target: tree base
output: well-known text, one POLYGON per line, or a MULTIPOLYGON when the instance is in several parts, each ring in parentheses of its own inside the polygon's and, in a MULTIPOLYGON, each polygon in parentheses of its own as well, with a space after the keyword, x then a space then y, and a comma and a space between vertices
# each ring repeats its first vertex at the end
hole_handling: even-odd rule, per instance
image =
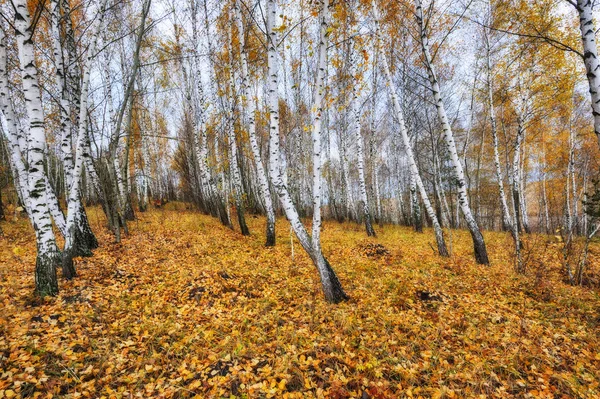
POLYGON ((57 249, 47 251, 46 253, 41 253, 38 248, 38 254, 36 258, 35 281, 35 293, 41 297, 50 296, 54 296, 58 294, 58 286, 56 270, 61 261, 61 256, 57 249))
POLYGON ((266 234, 266 241, 265 245, 266 247, 270 247, 275 246, 276 242, 276 238, 275 229, 274 223, 267 221, 266 234))
POLYGON ((349 300, 349 296, 345 292, 338 278, 327 259, 322 254, 317 261, 317 266, 321 275, 321 279, 324 295, 327 302, 335 304, 349 300))

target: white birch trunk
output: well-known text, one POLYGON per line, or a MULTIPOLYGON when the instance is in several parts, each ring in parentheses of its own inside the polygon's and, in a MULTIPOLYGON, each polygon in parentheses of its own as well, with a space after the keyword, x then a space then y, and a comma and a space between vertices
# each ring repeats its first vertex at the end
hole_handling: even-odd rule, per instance
POLYGON ((29 194, 27 178, 27 168, 24 162, 23 153, 27 149, 23 141, 23 151, 20 142, 20 135, 14 110, 13 105, 9 96, 7 61, 5 38, 4 30, 0 28, 0 105, 5 121, 5 129, 8 140, 8 150, 13 171, 15 184, 19 194, 20 199, 32 223, 31 215, 29 194))
POLYGON ((591 97, 592 112, 594 119, 594 130, 597 137, 599 146, 600 146, 600 61, 598 57, 598 53, 596 41, 596 32, 593 20, 593 0, 577 0, 576 7, 579 14, 581 36, 584 53, 583 58, 586 68, 589 90, 591 97))
POLYGON ((419 25, 421 45, 437 111, 444 133, 443 135, 447 146, 454 170, 454 174, 457 182, 457 188, 460 208, 463 214, 473 240, 476 261, 481 264, 489 264, 487 251, 483 236, 471 211, 468 196, 462 164, 458 156, 453 134, 446 112, 441 94, 441 90, 438 81, 429 48, 421 4, 421 0, 415 0, 417 21, 419 25))
POLYGON ((58 292, 58 287, 56 275, 56 267, 60 260, 60 256, 52 226, 52 221, 48 205, 46 176, 44 170, 44 151, 46 146, 43 110, 35 60, 34 49, 32 38, 33 32, 26 0, 13 0, 15 11, 15 28, 18 47, 23 89, 27 114, 29 119, 29 130, 27 139, 28 149, 28 186, 31 214, 33 225, 36 235, 37 253, 35 277, 37 293, 41 296, 54 295, 58 292))
POLYGON ((494 162, 500 200, 503 227, 511 232, 513 227, 504 189, 503 176, 500 163, 499 146, 495 113, 493 98, 493 78, 491 62, 491 52, 488 34, 486 29, 485 36, 487 71, 487 98, 489 110, 489 114, 492 137, 494 157, 494 162))
POLYGON ((72 178, 72 184, 69 191, 68 201, 67 224, 67 232, 65 239, 62 264, 63 276, 68 279, 75 277, 75 269, 73 263, 73 257, 75 253, 75 246, 76 234, 78 227, 75 223, 80 223, 81 219, 80 210, 81 186, 82 174, 84 163, 84 154, 87 135, 87 127, 88 97, 90 78, 92 63, 100 31, 105 13, 105 8, 108 0, 103 0, 100 8, 98 17, 95 21, 92 31, 91 43, 86 53, 83 74, 82 87, 80 97, 79 122, 74 166, 72 178))
MULTIPOLYGON (((355 64, 359 61, 351 57, 350 63, 353 67, 354 77, 352 88, 352 93, 353 97, 352 104, 352 112, 354 120, 353 127, 354 135, 357 151, 357 165, 359 176, 359 188, 361 208, 362 208, 366 231, 368 236, 375 236, 376 234, 373 228, 369 206, 365 177, 364 145, 361 133, 361 116, 358 92, 358 87, 360 84, 358 70, 355 64)), ((352 45, 350 51, 352 54, 352 45)))
POLYGON ((235 12, 231 9, 231 26, 229 32, 229 55, 230 59, 229 74, 229 124, 227 130, 229 143, 229 168, 232 188, 236 210, 241 231, 243 235, 250 235, 249 230, 246 224, 245 219, 244 192, 238 162, 238 153, 236 140, 235 121, 235 110, 236 106, 235 99, 234 60, 233 47, 233 30, 234 26, 235 12))
POLYGON ((319 16, 320 27, 318 48, 317 53, 317 64, 316 89, 314 95, 314 103, 311 110, 312 128, 311 135, 313 146, 313 211, 312 238, 312 243, 313 251, 322 253, 320 237, 322 220, 321 215, 321 194, 322 190, 321 163, 321 134, 323 118, 323 105, 326 87, 325 78, 327 62, 328 25, 329 18, 328 14, 329 0, 323 0, 321 3, 321 12, 319 16))
POLYGON ((248 131, 251 150, 258 180, 261 199, 265 208, 267 218, 266 233, 266 246, 275 246, 275 215, 268 181, 262 161, 256 134, 255 116, 256 112, 255 103, 251 97, 251 89, 248 68, 247 56, 245 46, 244 26, 243 25, 242 15, 238 4, 239 0, 235 0, 234 5, 234 16, 238 31, 240 50, 242 81, 242 86, 243 90, 241 99, 242 108, 247 109, 248 121, 248 131))
MULTIPOLYGON (((510 232, 515 246, 516 262, 516 268, 518 271, 522 269, 521 248, 521 244, 517 225, 512 222, 504 188, 503 175, 500 163, 499 147, 497 127, 493 97, 493 77, 491 61, 491 51, 489 39, 489 34, 487 28, 485 28, 484 37, 486 49, 487 79, 487 97, 493 146, 495 171, 499 192, 501 206, 502 220, 503 228, 510 232)), ((491 11, 489 11, 490 4, 488 2, 488 14, 491 15, 491 11)))
MULTIPOLYGON (((277 61, 277 46, 278 40, 276 31, 274 30, 277 17, 277 7, 276 0, 268 0, 267 5, 268 76, 268 103, 270 119, 270 138, 269 147, 270 151, 269 164, 269 175, 279 197, 282 206, 295 234, 303 248, 311 258, 319 273, 326 301, 337 303, 348 299, 335 273, 319 249, 315 250, 305 227, 302 223, 283 179, 280 159, 279 136, 278 70, 277 61)), ((327 3, 324 3, 323 11, 327 9, 327 3)))
POLYGON ((348 141, 347 137, 344 137, 345 132, 342 132, 341 149, 340 160, 342 168, 342 185, 344 189, 344 202, 346 217, 350 220, 354 219, 353 209, 354 209, 352 197, 352 191, 350 178, 349 165, 348 155, 349 149, 348 141))
POLYGON ((62 47, 60 40, 60 28, 59 24, 60 16, 60 4, 61 0, 51 0, 51 30, 53 42, 53 50, 54 60, 57 76, 57 84, 60 95, 59 107, 60 117, 61 156, 63 163, 63 168, 65 175, 65 181, 67 188, 66 193, 72 182, 73 156, 71 142, 71 120, 69 112, 69 102, 66 78, 66 71, 62 47))
MULTIPOLYGON (((432 222, 439 254, 444 257, 449 256, 445 242, 443 232, 422 181, 419 173, 410 142, 404 119, 403 111, 397 94, 394 88, 393 81, 386 54, 382 51, 381 57, 381 61, 386 79, 389 92, 391 97, 398 122, 401 136, 404 146, 409 165, 410 172, 416 184, 427 212, 432 222)), ((376 32, 377 48, 380 48, 379 11, 373 1, 373 11, 376 27, 376 32)))

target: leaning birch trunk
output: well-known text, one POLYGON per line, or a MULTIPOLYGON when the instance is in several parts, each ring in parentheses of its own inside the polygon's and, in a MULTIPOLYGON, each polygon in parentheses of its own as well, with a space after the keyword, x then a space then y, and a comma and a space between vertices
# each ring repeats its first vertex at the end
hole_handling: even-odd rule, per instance
MULTIPOLYGON (((404 119, 403 111, 397 94, 394 89, 392 77, 386 55, 382 51, 381 59, 388 88, 393 104, 400 130, 401 136, 405 149, 408 160, 410 173, 416 184, 427 212, 432 222, 433 227, 439 254, 445 257, 449 256, 444 237, 443 232, 422 181, 419 172, 414 156, 408 135, 404 119)), ((379 23, 380 18, 379 11, 373 2, 373 13, 375 18, 377 47, 379 49, 380 38, 379 23)))
POLYGON ((471 211, 468 197, 463 169, 457 152, 452 130, 446 112, 441 93, 440 86, 438 81, 430 52, 422 11, 421 0, 415 0, 416 8, 416 16, 419 27, 421 45, 435 103, 438 115, 443 128, 445 141, 447 145, 457 184, 459 204, 467 225, 472 237, 476 261, 480 264, 489 264, 486 246, 483 236, 471 211))
MULTIPOLYGON (((357 86, 360 85, 358 69, 356 65, 354 65, 354 80, 352 88, 353 100, 352 99, 353 116, 354 120, 353 127, 355 141, 357 149, 357 165, 359 176, 360 201, 363 213, 363 214, 367 236, 377 236, 372 225, 372 219, 369 207, 365 177, 364 145, 361 133, 361 114, 357 86)), ((350 59, 351 66, 359 61, 350 59)))
POLYGON ((240 49, 243 94, 241 100, 242 108, 247 108, 248 120, 248 130, 250 145, 259 185, 261 199, 265 208, 267 218, 266 229, 266 246, 274 246, 276 238, 275 233, 275 215, 269 185, 262 161, 256 135, 255 114, 256 114, 255 103, 251 98, 251 92, 245 43, 244 29, 241 11, 238 5, 239 0, 234 1, 234 13, 235 21, 237 25, 240 49))
POLYGON ((105 8, 108 0, 104 0, 99 11, 99 16, 93 24, 96 24, 92 32, 91 42, 85 60, 80 98, 79 122, 74 167, 72 177, 72 184, 69 191, 68 201, 67 224, 67 232, 65 239, 62 262, 62 266, 63 276, 68 279, 72 279, 76 274, 73 259, 76 253, 75 246, 76 235, 79 228, 75 225, 81 222, 80 212, 81 184, 86 136, 87 125, 88 97, 90 76, 93 59, 99 34, 105 13, 105 8))
MULTIPOLYGON (((279 135, 279 119, 277 49, 278 38, 274 28, 277 15, 277 9, 276 0, 268 0, 267 7, 268 75, 268 102, 270 121, 269 148, 270 152, 269 163, 269 174, 273 185, 276 190, 282 206, 298 240, 315 265, 319 273, 325 297, 328 302, 337 303, 349 299, 344 291, 338 278, 319 248, 315 250, 305 227, 301 221, 297 210, 293 203, 282 175, 279 135)), ((323 10, 327 9, 327 0, 325 0, 323 10)))
POLYGON ((15 12, 15 28, 22 79, 23 92, 27 114, 29 119, 29 130, 27 139, 28 147, 28 188, 32 223, 36 234, 37 252, 35 275, 36 291, 40 296, 53 295, 58 294, 58 288, 56 268, 60 261, 60 255, 52 227, 52 220, 48 207, 47 192, 47 182, 44 170, 44 152, 46 145, 43 112, 32 38, 33 32, 26 0, 13 0, 15 12))
MULTIPOLYGON (((235 123, 235 111, 236 105, 234 96, 235 92, 233 50, 233 28, 235 24, 231 20, 231 28, 229 32, 229 55, 230 59, 229 72, 229 124, 227 129, 229 144, 229 165, 231 182, 237 216, 242 235, 249 235, 250 233, 245 220, 245 207, 243 195, 243 187, 240 174, 240 170, 238 162, 238 153, 236 140, 235 123)), ((234 14, 232 11, 231 19, 234 19, 234 14)))
POLYGON ((12 102, 9 95, 7 60, 5 37, 4 29, 0 27, 0 108, 6 121, 6 135, 8 139, 8 151, 10 155, 10 162, 13 170, 14 178, 14 183, 22 203, 32 223, 30 205, 27 177, 27 169, 25 165, 20 143, 19 130, 12 102))
POLYGON ((584 51, 583 58, 586 69, 591 99, 592 112, 594 119, 594 130, 597 137, 599 146, 600 146, 600 61, 598 57, 598 52, 596 42, 596 32, 593 20, 593 0, 577 0, 576 5, 579 16, 582 43, 584 51))
MULTIPOLYGON (((60 146, 65 178, 67 196, 72 183, 72 175, 74 167, 72 148, 72 126, 70 114, 69 93, 68 91, 69 87, 67 80, 68 70, 60 40, 60 8, 61 0, 51 0, 51 19, 53 42, 54 59, 57 76, 58 89, 61 96, 59 104, 60 114, 61 145, 60 146)), ((98 242, 90 227, 84 207, 80 197, 78 206, 79 210, 78 214, 76 238, 76 252, 78 256, 91 256, 91 250, 98 247, 98 242)), ((51 194, 49 191, 49 198, 52 214, 56 224, 59 225, 58 219, 65 228, 60 228, 64 238, 66 234, 66 222, 62 213, 58 207, 58 201, 56 201, 56 206, 52 206, 51 194)), ((72 53, 68 59, 77 58, 72 53)))

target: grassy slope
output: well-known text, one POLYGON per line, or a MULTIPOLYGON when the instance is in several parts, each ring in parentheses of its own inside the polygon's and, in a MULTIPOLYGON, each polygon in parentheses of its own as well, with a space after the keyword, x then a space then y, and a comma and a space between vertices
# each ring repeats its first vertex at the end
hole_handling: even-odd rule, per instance
MULTIPOLYGON (((600 393, 600 300, 597 289, 567 287, 558 277, 559 246, 544 238, 530 238, 529 273, 524 277, 512 273, 509 237, 498 233, 485 234, 493 265, 489 268, 473 264, 468 236, 465 232, 454 232, 454 259, 435 257, 431 232, 419 235, 406 228, 386 226, 375 239, 366 239, 361 226, 326 222, 323 234, 323 249, 353 300, 334 306, 324 303, 315 269, 295 242, 295 263, 291 261, 289 227, 284 220, 278 221, 277 248, 263 248, 263 218, 248 218, 253 235, 247 238, 224 228, 211 218, 182 210, 153 210, 131 224, 132 234, 116 246, 98 220, 100 211, 94 208, 89 212, 101 244, 94 257, 78 261, 78 279, 62 283, 59 297, 41 302, 32 296, 35 247, 27 221, 3 224, 6 235, 0 242, 0 398, 51 392, 61 397, 224 397, 361 397, 388 398, 407 397, 598 397, 600 393), (375 243, 383 245, 390 253, 381 255, 373 253, 375 243)), ((591 261, 598 270, 599 247, 595 244, 591 261)))

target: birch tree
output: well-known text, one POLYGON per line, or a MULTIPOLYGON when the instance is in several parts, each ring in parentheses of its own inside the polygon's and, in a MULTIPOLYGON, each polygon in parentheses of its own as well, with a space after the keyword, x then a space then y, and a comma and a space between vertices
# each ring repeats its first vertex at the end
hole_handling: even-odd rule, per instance
MULTIPOLYGON (((499 144, 493 94, 493 75, 491 55, 490 29, 486 27, 483 29, 486 63, 486 73, 487 77, 486 88, 490 126, 491 131, 494 157, 494 168, 497 180, 502 219, 503 228, 509 231, 514 241, 517 262, 516 269, 522 270, 521 247, 521 243, 517 226, 513 223, 508 206, 504 187, 503 174, 501 168, 499 149, 499 144)), ((489 1, 488 4, 488 19, 491 19, 491 9, 489 1)))
POLYGON ((242 96, 240 100, 243 109, 247 109, 248 123, 248 133, 255 169, 257 174, 261 199, 266 212, 267 221, 266 226, 266 246, 274 246, 276 241, 275 230, 275 215, 267 176, 263 165, 257 138, 256 134, 255 113, 256 115, 255 101, 252 100, 250 79, 248 71, 248 65, 244 26, 242 16, 240 9, 239 0, 234 0, 233 8, 234 16, 238 32, 240 51, 242 87, 242 96))
POLYGON ((235 96, 234 62, 233 45, 234 35, 233 35, 235 12, 232 7, 230 18, 231 26, 229 32, 229 39, 228 43, 229 47, 229 78, 228 97, 229 107, 227 132, 229 143, 229 171, 232 184, 235 207, 242 235, 249 235, 250 233, 245 220, 245 214, 244 195, 243 188, 238 160, 238 153, 236 136, 235 119, 236 103, 235 96))
POLYGON ((419 29, 420 42, 435 104, 440 121, 442 125, 443 134, 453 167, 454 175, 457 186, 459 205, 472 238, 474 247, 475 258, 478 263, 487 265, 489 263, 485 241, 477 223, 471 211, 462 164, 458 156, 455 142, 451 126, 448 119, 439 84, 429 47, 425 22, 424 21, 421 0, 415 0, 416 10, 416 17, 419 29))
POLYGON ((15 19, 14 24, 19 53, 19 61, 22 79, 22 88, 29 121, 27 139, 28 160, 27 167, 27 186, 31 221, 36 235, 37 252, 35 274, 36 291, 40 296, 55 295, 58 291, 56 268, 60 263, 60 254, 52 227, 52 220, 48 206, 47 189, 47 180, 44 169, 44 154, 46 146, 44 117, 33 43, 33 28, 26 0, 12 0, 15 13, 15 19))
POLYGON ((313 188, 317 189, 313 194, 314 198, 313 237, 311 238, 302 222, 282 176, 279 136, 278 56, 278 39, 275 24, 277 17, 277 7, 276 0, 267 0, 267 32, 268 60, 268 97, 270 140, 269 174, 282 206, 296 236, 316 267, 319 274, 325 297, 328 302, 337 303, 348 299, 337 276, 323 254, 320 243, 320 171, 320 143, 316 143, 315 137, 320 141, 320 114, 322 110, 323 82, 327 44, 328 6, 328 0, 324 0, 320 3, 321 9, 319 17, 320 34, 318 48, 317 94, 315 100, 314 122, 312 135, 313 141, 313 169, 313 188))
POLYGON ((588 82, 591 99, 592 112, 594 120, 594 130, 597 137, 599 146, 600 146, 600 63, 596 41, 596 31, 593 19, 593 12, 594 0, 565 0, 575 7, 579 15, 579 23, 583 48, 583 58, 586 70, 586 75, 588 82))
POLYGON ((353 67, 354 80, 352 88, 352 94, 353 98, 352 102, 353 106, 353 112, 354 124, 353 122, 354 137, 357 150, 357 164, 359 179, 360 204, 362 209, 367 236, 375 236, 376 234, 372 225, 372 220, 367 193, 365 177, 365 166, 364 145, 363 138, 361 134, 361 117, 360 102, 358 90, 361 84, 359 76, 358 63, 358 59, 351 59, 350 63, 353 67))
POLYGON ((63 276, 68 279, 73 278, 76 274, 75 268, 73 262, 74 251, 75 247, 76 233, 79 229, 76 224, 81 222, 80 212, 81 184, 87 128, 88 112, 88 97, 90 81, 90 76, 97 43, 103 23, 105 12, 105 8, 108 0, 103 0, 92 30, 91 42, 86 54, 82 79, 82 84, 80 97, 79 118, 79 124, 76 145, 76 151, 72 174, 72 180, 68 197, 67 230, 62 258, 62 266, 63 276))
MULTIPOLYGON (((65 64, 65 59, 72 60, 76 58, 75 54, 70 54, 66 57, 60 38, 60 32, 61 8, 62 0, 51 0, 51 32, 53 40, 53 55, 56 72, 58 90, 60 97, 58 104, 60 116, 60 134, 61 142, 60 147, 66 186, 67 196, 72 183, 72 176, 74 167, 72 147, 72 140, 71 103, 74 99, 80 108, 80 99, 76 99, 70 92, 72 88, 67 79, 70 74, 69 69, 77 66, 65 64)), ((90 256, 92 250, 98 247, 98 242, 89 225, 87 215, 80 198, 78 198, 76 222, 75 247, 76 254, 80 256, 90 256)), ((58 206, 58 200, 53 200, 51 190, 48 190, 50 210, 55 221, 59 220, 59 228, 65 238, 68 233, 65 220, 58 206)), ((65 29, 67 33, 72 34, 72 29, 65 29)), ((73 50, 70 45, 66 50, 73 50)), ((81 123, 81 119, 77 118, 78 122, 81 123)))
MULTIPOLYGON (((384 72, 390 96, 391 97, 397 121, 410 169, 411 179, 417 186, 426 210, 432 222, 439 254, 444 257, 449 256, 444 237, 443 232, 420 176, 413 152, 404 118, 404 114, 397 94, 394 88, 392 76, 386 53, 381 53, 381 62, 384 72)), ((381 40, 380 29, 380 14, 375 2, 373 2, 372 7, 375 25, 375 29, 377 44, 377 49, 379 49, 381 40)))

